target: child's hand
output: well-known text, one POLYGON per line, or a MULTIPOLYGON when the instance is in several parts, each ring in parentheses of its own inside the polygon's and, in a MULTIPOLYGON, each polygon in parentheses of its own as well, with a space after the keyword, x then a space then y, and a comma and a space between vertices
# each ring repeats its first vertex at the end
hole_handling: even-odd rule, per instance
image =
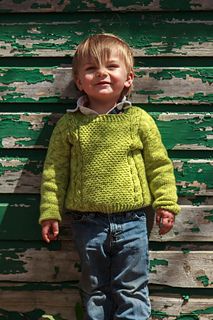
POLYGON ((48 243, 53 240, 56 240, 59 233, 59 224, 58 220, 55 220, 51 219, 49 220, 45 220, 41 223, 42 229, 42 236, 43 240, 47 242, 48 243))
POLYGON ((165 234, 171 230, 174 224, 175 218, 175 217, 174 213, 171 212, 164 209, 157 209, 156 212, 156 222, 160 229, 159 232, 160 236, 161 235, 165 234))

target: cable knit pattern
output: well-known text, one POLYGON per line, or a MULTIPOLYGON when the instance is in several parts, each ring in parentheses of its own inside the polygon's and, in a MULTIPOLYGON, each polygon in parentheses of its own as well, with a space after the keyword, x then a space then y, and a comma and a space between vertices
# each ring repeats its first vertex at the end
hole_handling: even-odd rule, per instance
POLYGON ((41 190, 41 209, 40 222, 47 219, 56 219, 61 220, 61 214, 64 207, 68 210, 108 213, 119 212, 136 209, 152 204, 154 208, 163 208, 178 213, 177 199, 173 166, 161 141, 161 137, 153 119, 143 110, 137 107, 131 107, 121 114, 92 115, 86 116, 79 112, 65 114, 58 122, 52 134, 44 166, 41 190))

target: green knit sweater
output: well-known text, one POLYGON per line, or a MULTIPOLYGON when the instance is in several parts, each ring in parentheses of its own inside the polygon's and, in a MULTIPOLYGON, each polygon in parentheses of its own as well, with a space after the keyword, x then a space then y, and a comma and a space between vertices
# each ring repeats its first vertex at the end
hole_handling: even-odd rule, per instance
POLYGON ((177 200, 175 181, 172 164, 162 143, 160 135, 153 119, 143 110, 137 107, 131 107, 120 114, 92 115, 86 116, 80 112, 70 113, 65 114, 58 122, 52 134, 44 166, 41 190, 41 213, 39 221, 50 219, 56 219, 61 220, 61 214, 64 207, 68 210, 76 210, 82 212, 99 212, 108 214, 141 208, 152 204, 154 208, 163 208, 176 213, 180 212, 177 200))

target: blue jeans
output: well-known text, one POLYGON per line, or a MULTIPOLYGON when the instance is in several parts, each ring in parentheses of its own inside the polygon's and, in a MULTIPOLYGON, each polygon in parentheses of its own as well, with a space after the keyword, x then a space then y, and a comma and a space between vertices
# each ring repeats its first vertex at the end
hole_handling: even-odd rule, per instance
POLYGON ((147 320, 151 312, 148 289, 148 269, 149 265, 148 248, 148 242, 146 222, 146 215, 141 209, 124 213, 105 214, 97 213, 80 213, 72 212, 72 230, 74 239, 80 258, 82 275, 80 284, 85 312, 85 320, 147 320))

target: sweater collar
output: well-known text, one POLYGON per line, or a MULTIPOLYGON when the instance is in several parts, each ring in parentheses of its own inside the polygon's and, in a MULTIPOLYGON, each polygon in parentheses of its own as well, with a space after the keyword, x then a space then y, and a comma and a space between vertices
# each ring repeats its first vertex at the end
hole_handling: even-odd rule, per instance
MULTIPOLYGON (((73 113, 79 111, 83 114, 86 115, 98 115, 98 113, 90 108, 86 106, 88 102, 87 96, 85 95, 83 96, 82 96, 77 100, 77 104, 75 108, 73 109, 67 109, 67 112, 71 112, 73 113)), ((130 101, 127 100, 126 96, 124 96, 122 100, 122 101, 117 104, 111 109, 106 113, 109 114, 115 114, 122 113, 123 110, 128 109, 132 105, 130 101)))

